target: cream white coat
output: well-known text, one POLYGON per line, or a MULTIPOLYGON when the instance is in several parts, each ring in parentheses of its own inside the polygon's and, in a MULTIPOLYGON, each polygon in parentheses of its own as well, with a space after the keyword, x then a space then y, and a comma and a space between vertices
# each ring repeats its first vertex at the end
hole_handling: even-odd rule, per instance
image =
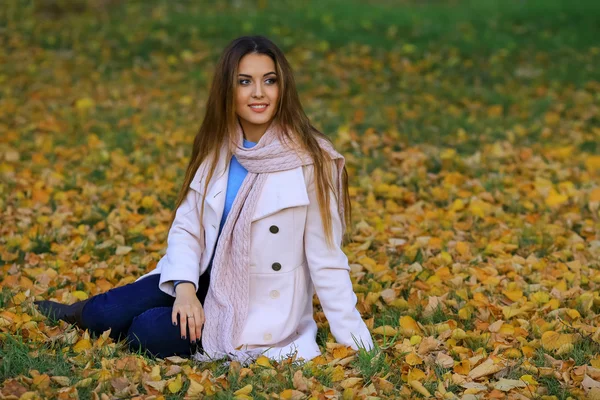
MULTIPOLYGON (((342 241, 341 224, 333 191, 331 192, 330 211, 332 216, 334 248, 329 248, 326 243, 313 181, 313 166, 309 165, 285 171, 270 173, 258 201, 251 224, 250 285, 249 314, 244 329, 235 346, 243 348, 264 348, 266 357, 278 360, 297 351, 298 358, 309 360, 321 354, 316 342, 317 326, 314 320, 312 298, 315 289, 334 337, 338 343, 369 349, 373 347, 372 336, 356 308, 357 299, 350 281, 348 259, 338 244, 342 241), (276 233, 271 232, 272 225, 279 229, 276 233)), ((197 290, 200 275, 206 271, 216 244, 219 226, 224 208, 229 166, 224 157, 220 157, 215 173, 208 185, 202 224, 200 220, 200 210, 206 177, 196 172, 185 199, 177 210, 175 220, 168 234, 166 254, 161 258, 155 269, 137 279, 160 273, 159 289, 174 297, 173 280, 187 280, 193 282, 197 290)))

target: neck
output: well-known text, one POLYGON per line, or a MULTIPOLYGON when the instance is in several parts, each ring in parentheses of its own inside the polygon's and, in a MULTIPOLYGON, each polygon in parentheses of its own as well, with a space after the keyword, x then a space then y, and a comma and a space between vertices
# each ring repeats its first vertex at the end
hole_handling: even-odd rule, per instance
POLYGON ((265 133, 271 121, 260 125, 250 124, 246 121, 240 121, 241 126, 244 134, 245 139, 251 142, 257 143, 265 133))

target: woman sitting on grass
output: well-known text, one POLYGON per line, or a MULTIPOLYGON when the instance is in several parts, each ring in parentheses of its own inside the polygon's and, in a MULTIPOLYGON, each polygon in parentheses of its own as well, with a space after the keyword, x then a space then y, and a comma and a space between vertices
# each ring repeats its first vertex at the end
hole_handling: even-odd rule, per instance
POLYGON ((291 68, 281 50, 264 36, 239 37, 227 46, 218 63, 207 103, 205 117, 194 140, 191 158, 171 221, 166 252, 155 268, 132 283, 70 305, 47 301, 36 301, 41 312, 49 317, 66 320, 97 335, 110 328, 113 339, 125 338, 133 349, 141 348, 156 356, 193 355, 199 361, 224 358, 246 362, 262 354, 276 360, 292 355, 309 360, 321 354, 316 342, 317 326, 313 316, 313 284, 336 341, 354 348, 373 346, 371 335, 356 307, 357 299, 352 289, 347 258, 340 246, 351 214, 344 157, 334 150, 329 139, 312 126, 299 101, 291 68))

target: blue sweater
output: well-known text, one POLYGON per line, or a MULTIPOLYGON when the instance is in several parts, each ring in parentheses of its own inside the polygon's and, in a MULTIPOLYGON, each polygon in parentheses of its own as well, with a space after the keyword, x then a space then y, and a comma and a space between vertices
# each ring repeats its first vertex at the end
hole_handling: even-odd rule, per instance
MULTIPOLYGON (((242 183, 247 174, 247 170, 240 164, 233 155, 230 164, 224 209, 218 233, 219 237, 232 205, 242 183)), ((244 139, 242 144, 246 148, 251 148, 257 144, 244 139)), ((215 254, 214 251, 212 257, 206 272, 210 274, 210 272, 215 254)), ((178 280, 173 283, 175 288, 180 282, 190 282, 183 280, 178 280)))

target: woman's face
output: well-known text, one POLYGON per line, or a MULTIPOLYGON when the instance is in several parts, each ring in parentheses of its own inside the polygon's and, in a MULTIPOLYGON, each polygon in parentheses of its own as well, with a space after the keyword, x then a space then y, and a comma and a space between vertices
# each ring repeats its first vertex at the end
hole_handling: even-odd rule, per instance
POLYGON ((269 123, 275 114, 276 109, 279 97, 279 87, 277 81, 278 78, 273 60, 269 56, 262 54, 250 53, 241 58, 238 68, 237 84, 235 89, 236 93, 236 113, 240 119, 242 126, 247 134, 251 131, 266 129, 269 123))

